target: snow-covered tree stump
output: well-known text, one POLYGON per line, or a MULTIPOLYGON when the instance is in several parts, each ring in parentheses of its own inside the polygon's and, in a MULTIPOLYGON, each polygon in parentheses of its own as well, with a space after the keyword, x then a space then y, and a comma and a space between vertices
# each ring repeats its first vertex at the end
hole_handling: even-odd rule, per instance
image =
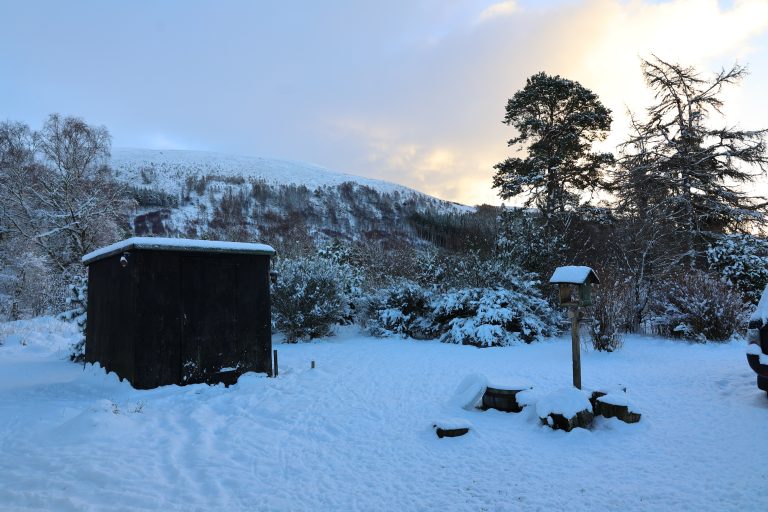
POLYGON ((593 411, 595 415, 600 415, 606 418, 616 418, 626 423, 634 423, 639 422, 641 418, 641 414, 633 410, 626 393, 626 388, 622 388, 617 390, 608 392, 602 391, 594 391, 591 396, 590 401, 593 405, 593 411))
POLYGON ((550 413, 546 418, 540 418, 543 425, 546 425, 556 430, 562 430, 569 432, 576 427, 588 429, 592 424, 594 416, 592 412, 587 410, 577 412, 574 416, 568 417, 562 414, 556 413, 550 413))
POLYGON ((481 408, 485 410, 490 409, 494 409, 506 412, 521 412, 525 404, 518 402, 517 397, 518 393, 532 389, 532 386, 526 383, 506 383, 502 384, 496 383, 488 385, 482 398, 482 404, 481 408))
POLYGON ((570 431, 576 427, 588 428, 592 425, 593 415, 591 403, 584 392, 576 388, 566 388, 550 394, 538 401, 536 408, 537 414, 543 424, 555 429, 570 431))

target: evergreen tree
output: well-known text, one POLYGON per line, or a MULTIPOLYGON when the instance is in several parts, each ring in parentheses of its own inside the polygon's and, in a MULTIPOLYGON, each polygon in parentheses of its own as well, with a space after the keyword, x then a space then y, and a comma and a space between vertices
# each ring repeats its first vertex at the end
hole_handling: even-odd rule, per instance
POLYGON ((87 321, 87 298, 88 280, 86 275, 78 275, 73 278, 73 282, 68 286, 70 296, 66 299, 66 303, 69 309, 57 316, 59 319, 75 323, 80 331, 80 335, 78 339, 70 348, 70 359, 75 362, 83 362, 85 359, 85 348, 87 321))
POLYGON ((610 110, 603 106, 596 94, 574 81, 540 72, 527 79, 526 86, 507 101, 504 123, 517 129, 517 136, 508 141, 509 146, 527 153, 524 157, 511 157, 496 165, 493 187, 499 189, 499 196, 505 200, 525 194, 527 206, 537 206, 548 221, 553 214, 579 205, 580 192, 601 187, 601 169, 613 161, 612 154, 591 152, 593 141, 606 139, 612 119, 610 110))
POLYGON ((618 196, 620 209, 646 224, 655 225, 671 234, 665 247, 684 257, 695 267, 697 257, 717 233, 744 232, 764 219, 768 203, 764 198, 751 196, 738 186, 752 181, 768 169, 765 141, 766 130, 748 131, 725 128, 711 128, 708 123, 712 115, 721 113, 723 103, 720 97, 725 86, 737 83, 746 75, 746 68, 736 65, 709 78, 705 78, 693 68, 669 63, 656 57, 641 64, 648 86, 655 92, 655 104, 648 108, 646 121, 631 120, 633 131, 628 141, 621 146, 622 157, 618 175, 613 184, 618 196))

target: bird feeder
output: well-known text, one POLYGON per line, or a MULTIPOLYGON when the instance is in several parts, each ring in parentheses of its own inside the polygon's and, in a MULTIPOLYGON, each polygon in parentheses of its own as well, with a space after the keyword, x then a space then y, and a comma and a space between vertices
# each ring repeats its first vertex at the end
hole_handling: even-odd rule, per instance
POLYGON ((558 284, 559 288, 559 304, 566 307, 571 306, 587 306, 592 304, 591 289, 591 284, 599 284, 599 280, 597 276, 590 267, 582 266, 564 266, 556 269, 549 281, 552 284, 558 284))
POLYGON ((548 282, 559 285, 559 304, 569 308, 568 315, 571 321, 572 347, 573 373, 573 386, 581 390, 580 342, 579 333, 580 307, 592 305, 591 292, 591 284, 599 284, 599 278, 590 267, 582 266, 566 266, 557 268, 548 282))

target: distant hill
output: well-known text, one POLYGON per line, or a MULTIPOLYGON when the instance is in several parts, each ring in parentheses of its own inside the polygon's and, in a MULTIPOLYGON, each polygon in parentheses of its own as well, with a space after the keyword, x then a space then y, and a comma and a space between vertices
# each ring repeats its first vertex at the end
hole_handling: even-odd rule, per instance
POLYGON ((258 240, 282 246, 317 244, 332 239, 433 243, 450 247, 454 232, 447 228, 461 224, 475 212, 474 208, 438 199, 402 185, 333 171, 313 164, 255 157, 236 156, 210 152, 171 150, 113 149, 112 164, 118 179, 129 187, 137 204, 133 228, 138 235, 164 235, 235 240, 258 240))
POLYGON ((463 205, 441 200, 402 185, 335 171, 311 163, 256 157, 232 155, 214 152, 181 150, 159 150, 124 148, 117 148, 112 150, 112 166, 118 173, 118 177, 130 183, 145 176, 153 176, 152 185, 169 193, 180 192, 180 186, 190 176, 210 175, 222 178, 240 178, 263 181, 270 185, 302 185, 312 190, 322 187, 334 187, 349 182, 369 187, 381 193, 416 194, 439 202, 447 208, 455 207, 468 208, 463 205))

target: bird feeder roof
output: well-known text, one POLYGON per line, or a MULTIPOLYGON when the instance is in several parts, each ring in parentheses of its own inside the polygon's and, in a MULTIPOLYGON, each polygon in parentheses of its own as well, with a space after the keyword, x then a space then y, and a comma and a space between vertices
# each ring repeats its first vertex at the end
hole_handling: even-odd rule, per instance
POLYGON ((548 282, 552 284, 575 284, 579 285, 586 284, 599 284, 600 281, 595 273, 590 267, 584 266, 564 266, 557 268, 548 282))
POLYGON ((220 241, 151 237, 133 237, 102 248, 89 253, 82 257, 82 263, 87 265, 93 262, 121 252, 137 249, 191 252, 252 254, 273 256, 276 252, 271 246, 263 244, 220 241))

